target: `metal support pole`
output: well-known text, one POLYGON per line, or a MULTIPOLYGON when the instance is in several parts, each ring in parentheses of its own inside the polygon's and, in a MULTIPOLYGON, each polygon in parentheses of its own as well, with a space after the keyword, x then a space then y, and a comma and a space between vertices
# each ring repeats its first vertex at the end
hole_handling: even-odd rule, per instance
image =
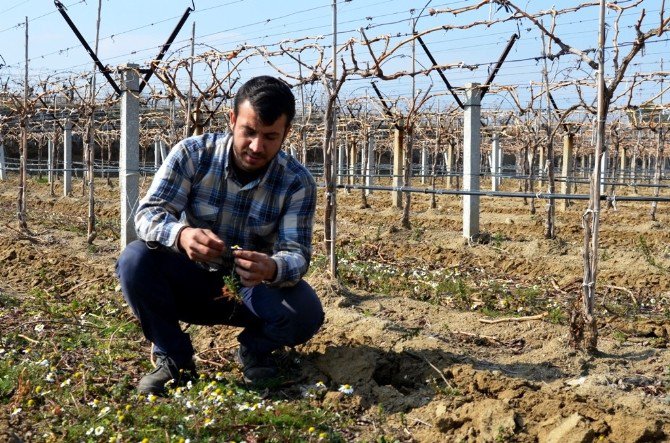
MULTIPOLYGON (((368 134, 367 149, 366 169, 365 174, 366 175, 365 182, 366 186, 374 186, 375 160, 375 141, 373 133, 371 129, 368 134)), ((366 189, 366 195, 370 195, 373 191, 370 189, 366 189)))
POLYGON ((343 176, 346 170, 345 166, 346 158, 347 145, 347 141, 346 136, 338 146, 337 169, 337 184, 341 185, 343 181, 343 176))
POLYGON ((161 151, 160 142, 157 138, 154 141, 154 166, 157 170, 159 168, 162 162, 161 159, 161 151))
MULTIPOLYGON (((480 187, 481 141, 480 129, 481 125, 481 111, 479 83, 467 83, 465 87, 466 100, 464 106, 464 126, 463 131, 464 135, 463 156, 463 191, 479 191, 480 187)), ((476 239, 479 234, 479 211, 480 199, 478 195, 463 195, 463 237, 470 239, 476 239)))
POLYGON ((110 85, 115 91, 117 94, 121 94, 121 90, 111 76, 109 71, 98 58, 96 54, 86 41, 68 15, 65 11, 65 8, 60 1, 56 0, 54 2, 59 11, 86 51, 93 60, 100 71, 105 77, 110 85))
POLYGON ((608 149, 604 148, 602 154, 600 166, 599 182, 600 194, 606 194, 606 184, 609 160, 609 154, 608 149))
POLYGON ((69 119, 65 121, 63 139, 63 163, 64 167, 63 178, 63 192, 64 196, 69 196, 72 191, 72 123, 69 119))
POLYGON ((355 180, 357 159, 358 156, 356 143, 354 138, 348 142, 349 147, 348 148, 348 171, 347 184, 354 184, 355 180))
MULTIPOLYGON (((565 134, 563 137, 563 141, 562 174, 563 180, 561 183, 561 194, 567 194, 571 193, 571 187, 569 181, 573 174, 572 167, 573 163, 572 160, 574 136, 573 134, 565 134)), ((559 209, 566 211, 571 202, 566 199, 559 202, 559 209)))
POLYGON ((159 140, 160 149, 161 163, 164 162, 168 154, 168 150, 164 141, 163 140, 159 140))
POLYGON ((139 197, 139 101, 138 97, 139 79, 137 71, 138 65, 128 64, 122 71, 121 122, 121 132, 119 162, 119 175, 121 207, 121 232, 120 241, 122 250, 128 244, 137 238, 134 223, 134 215, 138 205, 139 197))
POLYGON ((6 171, 5 158, 5 154, 4 145, 2 141, 0 141, 0 180, 6 180, 6 171))
POLYGON ((491 160, 491 170, 492 178, 491 176, 492 191, 498 191, 500 186, 501 180, 500 176, 502 168, 502 152, 499 141, 500 138, 498 133, 494 133, 492 137, 491 160))

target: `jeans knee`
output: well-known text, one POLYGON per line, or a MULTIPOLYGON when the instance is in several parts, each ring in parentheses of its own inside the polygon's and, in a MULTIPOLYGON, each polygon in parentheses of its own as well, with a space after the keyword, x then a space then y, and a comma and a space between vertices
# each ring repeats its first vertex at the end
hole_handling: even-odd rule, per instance
POLYGON ((126 246, 126 247, 121 253, 117 260, 115 270, 118 277, 124 279, 138 270, 143 254, 142 249, 145 249, 144 245, 139 241, 135 241, 126 246))
POLYGON ((143 241, 134 241, 127 246, 122 252, 117 261, 115 271, 121 285, 123 296, 132 308, 145 291, 146 283, 150 277, 151 269, 155 268, 155 263, 156 257, 143 241))
POLYGON ((295 346, 306 343, 309 340, 318 332, 324 321, 324 315, 322 311, 319 317, 306 319, 295 316, 286 322, 285 331, 286 345, 291 346, 295 346))

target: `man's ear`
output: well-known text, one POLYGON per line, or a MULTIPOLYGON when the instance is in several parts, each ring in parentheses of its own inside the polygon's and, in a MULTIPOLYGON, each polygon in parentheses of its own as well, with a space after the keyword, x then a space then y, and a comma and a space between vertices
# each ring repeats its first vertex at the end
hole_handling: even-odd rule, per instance
POLYGON ((229 127, 231 132, 233 131, 236 121, 236 116, 233 109, 232 108, 229 112, 229 127))

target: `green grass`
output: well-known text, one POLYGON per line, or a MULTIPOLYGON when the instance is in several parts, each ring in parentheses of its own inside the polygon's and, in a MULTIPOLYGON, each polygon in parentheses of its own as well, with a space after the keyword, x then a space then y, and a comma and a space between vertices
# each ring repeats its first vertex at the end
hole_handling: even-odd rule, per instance
POLYGON ((563 310, 559 307, 554 307, 549 309, 548 314, 548 321, 554 324, 564 324, 567 320, 566 315, 563 310))
POLYGON ((0 412, 9 417, 9 423, 21 423, 18 432, 32 431, 34 441, 61 442, 243 441, 343 441, 340 430, 350 426, 350 418, 321 404, 327 388, 319 389, 320 395, 304 397, 292 390, 278 388, 255 390, 247 388, 232 366, 225 371, 201 365, 199 381, 187 387, 173 390, 164 398, 136 394, 137 377, 150 369, 141 330, 122 301, 122 295, 108 290, 110 284, 102 282, 93 291, 62 296, 37 288, 19 298, 0 292, 0 315, 3 320, 3 331, 0 337, 0 412))
POLYGON ((658 263, 655 256, 657 252, 653 250, 651 246, 647 243, 646 236, 640 235, 638 239, 638 249, 642 254, 645 260, 650 266, 654 267, 663 272, 668 272, 667 268, 658 263))
POLYGON ((612 334, 612 338, 614 338, 618 343, 622 344, 628 340, 628 335, 621 331, 617 330, 615 330, 612 334))
MULTIPOLYGON (((418 300, 462 310, 480 310, 487 315, 493 316, 510 315, 527 315, 554 310, 553 322, 563 322, 562 312, 556 301, 550 298, 544 284, 515 283, 510 281, 492 278, 476 269, 447 268, 436 265, 422 265, 414 263, 383 263, 378 261, 378 257, 369 255, 369 251, 359 250, 357 243, 351 243, 338 253, 338 269, 341 282, 348 286, 372 293, 405 296, 418 300)), ((327 259, 320 255, 312 263, 312 272, 315 272, 316 264, 327 267, 327 259)))
POLYGON ((502 242, 506 240, 507 239, 504 234, 503 234, 499 232, 495 232, 491 237, 491 244, 496 247, 499 248, 502 246, 502 242))

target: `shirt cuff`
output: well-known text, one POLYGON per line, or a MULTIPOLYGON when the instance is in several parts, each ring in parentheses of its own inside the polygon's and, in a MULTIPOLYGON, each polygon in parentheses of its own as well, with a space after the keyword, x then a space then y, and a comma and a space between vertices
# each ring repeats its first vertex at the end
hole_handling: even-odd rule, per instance
POLYGON ((283 260, 281 258, 277 257, 269 257, 275 262, 277 271, 274 280, 270 281, 264 281, 264 283, 268 285, 272 285, 277 284, 277 283, 282 281, 282 277, 284 273, 282 268, 285 264, 283 260))
POLYGON ((178 239, 181 231, 187 227, 187 225, 179 223, 175 223, 170 232, 169 240, 168 244, 170 248, 176 252, 182 252, 179 247, 178 243, 178 239))

